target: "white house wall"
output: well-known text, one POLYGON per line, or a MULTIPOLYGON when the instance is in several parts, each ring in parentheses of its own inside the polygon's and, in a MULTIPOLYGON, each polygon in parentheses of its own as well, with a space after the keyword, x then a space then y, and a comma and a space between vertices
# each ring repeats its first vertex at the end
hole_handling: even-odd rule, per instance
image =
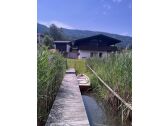
POLYGON ((83 50, 79 50, 79 54, 80 54, 78 57, 78 59, 90 58, 91 52, 94 52, 92 53, 96 52, 97 54, 97 58, 99 55, 99 53, 102 53, 102 57, 107 57, 108 53, 105 51, 89 51, 83 50))
POLYGON ((67 44, 66 51, 69 52, 70 52, 70 45, 67 44))
POLYGON ((89 58, 90 56, 90 51, 87 51, 79 50, 79 54, 80 54, 78 57, 78 59, 83 59, 85 56, 85 58, 89 58))

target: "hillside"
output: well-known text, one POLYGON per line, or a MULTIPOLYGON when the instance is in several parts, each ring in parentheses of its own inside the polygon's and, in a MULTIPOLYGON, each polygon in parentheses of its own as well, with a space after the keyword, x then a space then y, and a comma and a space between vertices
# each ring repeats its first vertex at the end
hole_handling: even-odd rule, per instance
MULTIPOLYGON (((126 36, 115 34, 108 33, 104 32, 93 31, 85 30, 79 30, 69 29, 61 28, 60 31, 61 29, 63 33, 66 37, 67 38, 69 39, 67 40, 73 40, 81 38, 87 37, 98 34, 102 34, 118 39, 122 41, 122 42, 118 44, 118 46, 124 48, 128 47, 132 47, 132 37, 126 36)), ((37 26, 37 32, 40 33, 45 33, 49 32, 49 28, 46 26, 38 23, 37 26)))
POLYGON ((49 32, 49 28, 47 26, 37 23, 37 33, 45 33, 49 32))

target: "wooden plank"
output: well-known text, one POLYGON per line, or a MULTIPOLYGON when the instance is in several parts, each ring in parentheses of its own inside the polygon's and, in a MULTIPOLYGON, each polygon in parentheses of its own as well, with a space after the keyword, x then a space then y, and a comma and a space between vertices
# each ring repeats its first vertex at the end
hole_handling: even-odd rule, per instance
POLYGON ((102 80, 92 68, 88 65, 87 66, 94 74, 104 85, 107 89, 119 99, 125 106, 131 110, 132 110, 132 106, 129 104, 123 99, 113 90, 102 80))
POLYGON ((73 68, 68 68, 70 69, 66 70, 66 74, 70 74, 71 72, 71 74, 75 74, 75 69, 73 68))
POLYGON ((51 110, 47 121, 46 124, 46 126, 90 126, 89 123, 84 105, 82 98, 77 80, 76 75, 71 73, 71 72, 75 71, 72 69, 71 69, 67 71, 71 74, 67 73, 69 74, 66 73, 63 80, 57 95, 51 110))

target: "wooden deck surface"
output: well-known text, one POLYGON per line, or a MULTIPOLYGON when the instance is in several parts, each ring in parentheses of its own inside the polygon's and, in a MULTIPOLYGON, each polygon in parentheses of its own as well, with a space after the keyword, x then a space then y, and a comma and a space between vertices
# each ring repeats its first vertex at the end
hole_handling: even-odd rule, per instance
POLYGON ((66 73, 69 74, 75 74, 75 69, 73 68, 69 68, 67 71, 66 69, 66 73))
POLYGON ((90 126, 89 123, 87 116, 82 98, 77 80, 75 73, 74 74, 75 70, 73 69, 69 69, 66 73, 63 80, 60 88, 53 105, 51 110, 47 121, 46 126, 90 126))

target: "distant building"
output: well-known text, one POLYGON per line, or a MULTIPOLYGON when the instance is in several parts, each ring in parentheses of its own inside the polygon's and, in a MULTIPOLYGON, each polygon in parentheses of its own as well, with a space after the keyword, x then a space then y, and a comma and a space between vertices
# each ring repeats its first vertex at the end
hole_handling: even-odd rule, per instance
POLYGON ((42 44, 40 43, 44 43, 43 42, 44 35, 41 33, 37 33, 37 43, 42 44))
POLYGON ((55 41, 53 42, 55 49, 57 49, 60 53, 64 54, 65 57, 67 57, 69 52, 70 52, 71 45, 71 41, 55 41))
POLYGON ((54 46, 58 51, 63 52, 69 52, 70 50, 71 41, 54 41, 54 46))
POLYGON ((69 58, 83 59, 93 57, 107 57, 109 53, 113 52, 118 51, 118 50, 117 46, 114 45, 122 41, 103 35, 101 34, 98 35, 97 35, 80 39, 79 39, 72 41, 54 41, 55 47, 58 50, 63 53, 63 52, 65 53, 66 51, 67 55, 65 55, 69 58))

